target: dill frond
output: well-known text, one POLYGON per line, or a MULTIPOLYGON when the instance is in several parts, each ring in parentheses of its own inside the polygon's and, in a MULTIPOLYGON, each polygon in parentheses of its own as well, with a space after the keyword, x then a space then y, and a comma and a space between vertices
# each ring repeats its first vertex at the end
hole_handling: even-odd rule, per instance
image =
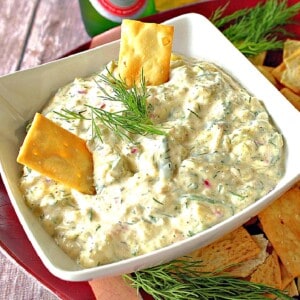
POLYGON ((226 9, 227 5, 219 8, 213 14, 210 19, 237 48, 246 56, 254 56, 264 51, 281 49, 283 45, 282 40, 283 37, 291 37, 291 35, 284 27, 284 26, 293 22, 293 17, 300 13, 300 3, 289 6, 286 0, 268 0, 264 2, 259 2, 256 6, 235 11, 235 12, 227 16, 223 16, 226 9))
POLYGON ((178 259, 164 264, 136 272, 130 275, 123 275, 124 280, 138 290, 143 290, 150 295, 156 300, 172 300, 176 299, 181 300, 194 300, 198 299, 209 300, 223 300, 227 299, 250 300, 264 300, 271 299, 267 296, 273 295, 282 300, 288 300, 293 299, 284 292, 278 289, 262 284, 255 283, 229 276, 221 270, 213 273, 207 272, 201 272, 200 269, 202 262, 198 260, 190 260, 178 259))
POLYGON ((115 77, 112 73, 108 71, 108 75, 99 75, 99 79, 111 87, 112 93, 109 92, 102 87, 100 83, 96 81, 99 88, 104 94, 100 97, 105 101, 117 101, 122 103, 125 109, 114 112, 109 112, 104 109, 85 104, 86 109, 90 111, 91 118, 87 118, 84 114, 86 111, 77 112, 64 109, 60 112, 55 112, 62 118, 70 120, 74 119, 85 120, 90 120, 91 122, 93 138, 99 138, 102 142, 102 133, 98 123, 99 122, 118 136, 123 139, 127 139, 131 140, 130 134, 149 135, 147 134, 160 135, 165 135, 165 132, 157 126, 153 124, 148 114, 147 105, 147 91, 143 74, 139 86, 135 85, 132 89, 127 89, 125 82, 115 77))

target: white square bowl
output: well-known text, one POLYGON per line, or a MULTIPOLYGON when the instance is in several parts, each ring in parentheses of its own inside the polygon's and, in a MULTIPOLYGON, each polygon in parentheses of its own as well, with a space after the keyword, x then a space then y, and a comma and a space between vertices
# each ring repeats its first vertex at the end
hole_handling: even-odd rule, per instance
POLYGON ((192 13, 180 16, 165 22, 175 27, 173 51, 189 56, 213 62, 220 66, 237 80, 253 95, 262 100, 277 127, 284 136, 285 146, 285 172, 284 176, 274 190, 241 212, 218 224, 185 240, 147 254, 121 261, 89 269, 82 269, 59 248, 51 237, 46 233, 25 203, 19 188, 19 179, 21 172, 21 166, 16 163, 16 157, 25 135, 25 123, 34 116, 35 112, 40 111, 57 89, 72 81, 76 77, 85 77, 98 70, 110 60, 118 58, 119 48, 119 41, 113 42, 88 51, 59 60, 28 70, 17 72, 0 78, 0 172, 13 206, 24 229, 36 252, 50 272, 61 279, 71 281, 84 281, 96 278, 127 273, 158 264, 189 253, 195 249, 204 246, 246 222, 269 204, 300 178, 300 114, 256 68, 202 15, 192 13))

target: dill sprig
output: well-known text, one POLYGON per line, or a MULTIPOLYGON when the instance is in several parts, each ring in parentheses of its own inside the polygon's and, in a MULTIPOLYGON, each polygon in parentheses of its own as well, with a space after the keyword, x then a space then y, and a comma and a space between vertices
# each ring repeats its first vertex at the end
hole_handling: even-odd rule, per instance
POLYGON ((246 56, 254 56, 264 51, 281 49, 283 45, 282 38, 292 36, 284 27, 284 26, 293 22, 292 18, 300 12, 300 2, 288 7, 287 0, 266 0, 268 1, 258 3, 255 7, 238 10, 227 16, 223 16, 224 13, 228 4, 217 9, 213 14, 210 19, 237 48, 246 56))
POLYGON ((151 296, 156 300, 191 300, 195 299, 210 300, 236 299, 243 300, 250 300, 271 299, 267 296, 273 295, 282 300, 289 299, 293 299, 284 292, 278 289, 262 284, 254 283, 244 280, 232 277, 227 275, 221 271, 215 272, 201 272, 200 269, 202 262, 198 260, 184 259, 178 259, 164 264, 136 272, 130 275, 123 275, 123 277, 130 285, 139 290, 141 289, 151 296))
POLYGON ((107 128, 108 128, 121 138, 126 138, 131 140, 130 134, 148 135, 146 134, 162 135, 166 134, 163 130, 153 124, 148 114, 147 107, 147 98, 148 96, 144 77, 142 74, 139 86, 135 85, 131 89, 127 89, 126 85, 124 81, 115 77, 112 73, 107 70, 109 75, 99 75, 100 80, 110 86, 112 90, 112 94, 101 86, 99 82, 96 81, 99 88, 104 94, 100 97, 105 101, 117 101, 122 103, 125 109, 114 112, 109 112, 104 109, 86 104, 84 105, 90 112, 91 117, 86 117, 86 110, 84 111, 77 112, 66 109, 62 109, 62 112, 56 112, 60 117, 71 120, 73 119, 86 120, 90 120, 91 122, 93 138, 98 137, 102 142, 102 132, 99 126, 98 127, 99 122, 107 128))

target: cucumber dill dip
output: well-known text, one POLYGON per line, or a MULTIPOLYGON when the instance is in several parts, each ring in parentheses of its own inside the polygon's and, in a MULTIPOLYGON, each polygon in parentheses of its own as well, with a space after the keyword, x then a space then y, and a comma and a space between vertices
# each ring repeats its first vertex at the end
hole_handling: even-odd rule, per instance
POLYGON ((271 191, 283 175, 284 143, 280 133, 272 123, 262 103, 251 95, 219 67, 211 63, 181 56, 172 56, 170 81, 158 86, 141 86, 134 91, 137 97, 142 92, 142 115, 138 114, 137 121, 130 124, 129 130, 125 119, 120 126, 98 118, 99 114, 121 117, 128 116, 133 120, 136 116, 126 102, 120 100, 115 88, 116 81, 109 74, 115 74, 117 67, 116 62, 111 62, 99 73, 87 78, 78 78, 58 91, 42 112, 45 116, 64 128, 86 140, 94 160, 94 178, 97 194, 92 196, 79 193, 53 181, 28 168, 24 168, 21 185, 27 204, 37 216, 45 228, 63 250, 82 266, 87 268, 105 264, 144 254, 190 237, 236 214, 271 191), (133 131, 131 125, 137 123, 147 130, 133 131))

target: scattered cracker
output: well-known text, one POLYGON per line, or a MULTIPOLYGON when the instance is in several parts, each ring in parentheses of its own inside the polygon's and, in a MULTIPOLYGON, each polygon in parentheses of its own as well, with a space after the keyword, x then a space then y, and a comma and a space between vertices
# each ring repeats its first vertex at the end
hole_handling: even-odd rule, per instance
POLYGON ((258 65, 256 66, 259 71, 275 86, 279 85, 278 84, 277 80, 276 79, 272 73, 274 69, 273 67, 266 66, 260 65, 258 65))
POLYGON ((239 227, 239 228, 228 234, 222 238, 215 242, 209 245, 194 252, 192 255, 203 262, 203 267, 201 267, 201 271, 206 272, 212 272, 218 270, 223 270, 227 266, 238 264, 242 262, 253 258, 257 256, 260 252, 260 248, 251 236, 244 227, 239 227))
POLYGON ((284 71, 286 68, 285 64, 282 62, 281 64, 274 68, 271 72, 271 74, 275 77, 278 82, 281 82, 282 75, 284 71))
POLYGON ((268 52, 264 51, 255 56, 249 57, 249 59, 253 64, 257 66, 258 65, 263 65, 266 57, 267 53, 268 52))
POLYGON ((273 251, 271 255, 268 256, 263 264, 262 264, 251 274, 250 279, 251 282, 260 283, 271 286, 278 289, 281 289, 282 284, 281 279, 281 274, 278 256, 277 255, 275 251, 273 251))
POLYGON ((121 42, 119 56, 118 68, 120 76, 126 83, 129 88, 141 81, 142 72, 146 81, 146 85, 158 85, 168 81, 169 79, 170 65, 174 28, 173 26, 151 23, 146 23, 134 20, 123 20, 121 27, 121 42))
POLYGON ((94 194, 95 190, 93 184, 93 162, 92 155, 89 151, 84 140, 64 129, 37 112, 21 148, 17 158, 17 162, 27 166, 32 169, 44 175, 79 191, 88 194, 94 194))
POLYGON ((294 277, 290 274, 284 265, 280 262, 281 278, 282 283, 282 287, 283 291, 289 284, 291 284, 292 281, 294 281, 294 277))
POLYGON ((300 94, 300 49, 298 49, 291 55, 286 58, 285 57, 284 63, 286 67, 282 74, 280 82, 287 87, 291 89, 296 93, 300 94))
POLYGON ((230 274, 232 276, 245 278, 249 276, 250 274, 254 272, 255 269, 265 261, 268 256, 267 248, 268 244, 268 240, 265 238, 263 234, 258 234, 260 235, 253 235, 252 237, 257 244, 260 248, 260 251, 258 255, 251 259, 245 261, 240 264, 239 265, 228 270, 226 270, 226 273, 230 274))
POLYGON ((300 41, 298 40, 288 39, 284 42, 283 49, 283 60, 284 60, 291 55, 300 48, 300 41))
POLYGON ((288 88, 298 95, 300 94, 300 41, 291 40, 287 40, 284 44, 283 55, 283 62, 279 65, 271 72, 278 82, 280 82, 283 86, 288 88))
POLYGON ((290 89, 285 87, 286 88, 282 88, 280 91, 292 105, 300 111, 300 95, 299 95, 295 93, 291 90, 290 89))
POLYGON ((290 297, 295 297, 299 296, 299 293, 298 288, 294 279, 285 289, 290 297))
POLYGON ((264 232, 274 248, 289 273, 294 277, 300 276, 300 186, 299 181, 295 186, 288 191, 279 198, 258 215, 261 224, 264 232))

